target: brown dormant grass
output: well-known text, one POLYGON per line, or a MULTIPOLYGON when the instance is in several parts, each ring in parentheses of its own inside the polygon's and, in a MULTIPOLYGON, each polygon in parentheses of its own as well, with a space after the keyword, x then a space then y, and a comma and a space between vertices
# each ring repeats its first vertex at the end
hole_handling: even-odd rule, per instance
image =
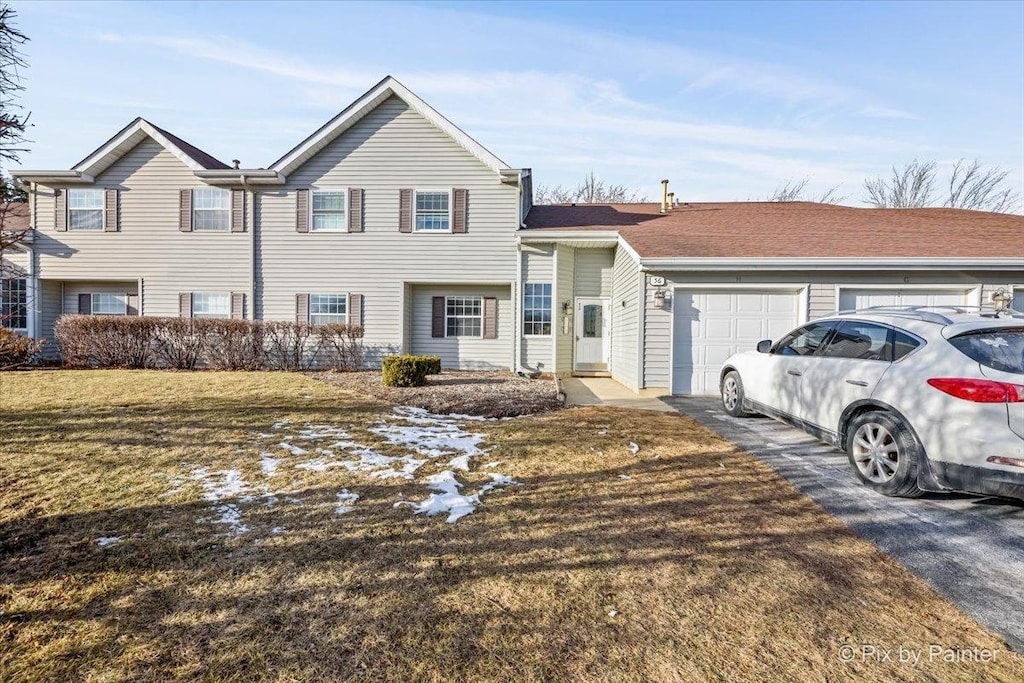
MULTIPOLYGON (((477 511, 451 526, 440 517, 417 517, 394 501, 426 497, 424 483, 360 478, 338 468, 316 474, 284 464, 273 481, 279 504, 241 503, 250 532, 233 536, 204 521, 210 510, 197 484, 179 479, 191 467, 238 468, 249 482, 262 481, 253 434, 282 419, 344 425, 366 443, 381 445, 364 429, 387 408, 301 375, 277 373, 178 373, 141 371, 39 372, 0 375, 0 681, 327 680, 477 681, 932 680, 1024 680, 1022 659, 891 559, 855 535, 759 463, 683 416, 588 408, 469 427, 487 434, 491 460, 523 485, 491 492, 477 511), (949 663, 929 655, 928 647, 989 649, 994 661, 949 663), (334 515, 335 494, 344 486, 362 495, 353 513, 334 515), (875 646, 880 654, 843 661, 844 645, 875 646), (924 652, 917 664, 899 664, 899 648, 924 652), (122 542, 102 549, 95 541, 101 536, 120 536, 122 542), (638 456, 627 450, 629 440, 642 445, 638 456)), ((468 481, 485 480, 478 463, 468 481)))

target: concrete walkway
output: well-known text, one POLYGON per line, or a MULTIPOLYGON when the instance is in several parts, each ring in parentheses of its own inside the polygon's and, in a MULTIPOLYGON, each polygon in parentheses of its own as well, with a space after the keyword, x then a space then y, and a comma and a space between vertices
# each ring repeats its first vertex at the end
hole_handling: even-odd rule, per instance
POLYGON ((562 378, 562 386, 566 396, 566 405, 603 405, 634 409, 667 412, 675 412, 674 408, 661 399, 665 392, 657 390, 641 390, 638 394, 612 379, 600 377, 586 378, 562 378))

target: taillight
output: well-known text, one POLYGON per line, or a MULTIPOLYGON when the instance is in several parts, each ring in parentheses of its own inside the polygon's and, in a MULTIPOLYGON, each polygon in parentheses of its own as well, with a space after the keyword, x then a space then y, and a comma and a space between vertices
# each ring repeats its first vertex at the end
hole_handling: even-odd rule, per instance
POLYGON ((1024 385, 1020 385, 983 379, 961 378, 934 378, 926 380, 928 384, 937 389, 957 398, 974 402, 986 403, 1024 402, 1024 385))

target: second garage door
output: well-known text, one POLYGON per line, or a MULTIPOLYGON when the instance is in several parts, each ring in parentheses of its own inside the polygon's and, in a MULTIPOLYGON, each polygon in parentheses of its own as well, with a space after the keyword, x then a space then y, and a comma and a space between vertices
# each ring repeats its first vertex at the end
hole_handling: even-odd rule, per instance
POLYGON ((902 306, 917 305, 933 306, 950 305, 963 306, 966 302, 966 290, 942 288, 931 289, 903 288, 880 289, 870 288, 859 289, 854 288, 840 290, 839 301, 840 310, 854 310, 877 306, 883 306, 898 305, 902 306))
POLYGON ((761 339, 777 340, 798 325, 799 309, 799 294, 795 291, 739 289, 735 290, 699 290, 677 289, 674 295, 673 311, 672 394, 714 394, 718 392, 718 379, 723 362, 735 352, 754 348, 761 339))

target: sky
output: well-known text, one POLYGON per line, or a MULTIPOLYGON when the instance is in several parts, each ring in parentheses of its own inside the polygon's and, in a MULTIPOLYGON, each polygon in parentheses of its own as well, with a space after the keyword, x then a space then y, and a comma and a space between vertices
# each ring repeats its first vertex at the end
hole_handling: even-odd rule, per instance
POLYGON ((643 3, 240 3, 13 3, 29 42, 22 103, 31 113, 31 147, 18 168, 69 169, 134 118, 143 117, 225 161, 240 159, 245 167, 267 167, 382 78, 390 73, 512 167, 532 167, 538 185, 575 185, 588 171, 656 198, 665 177, 682 201, 737 201, 762 199, 788 180, 810 179, 811 194, 838 184, 847 204, 861 204, 864 180, 917 158, 937 161, 943 174, 961 156, 1008 169, 1013 186, 1024 191, 1024 3, 643 3))

